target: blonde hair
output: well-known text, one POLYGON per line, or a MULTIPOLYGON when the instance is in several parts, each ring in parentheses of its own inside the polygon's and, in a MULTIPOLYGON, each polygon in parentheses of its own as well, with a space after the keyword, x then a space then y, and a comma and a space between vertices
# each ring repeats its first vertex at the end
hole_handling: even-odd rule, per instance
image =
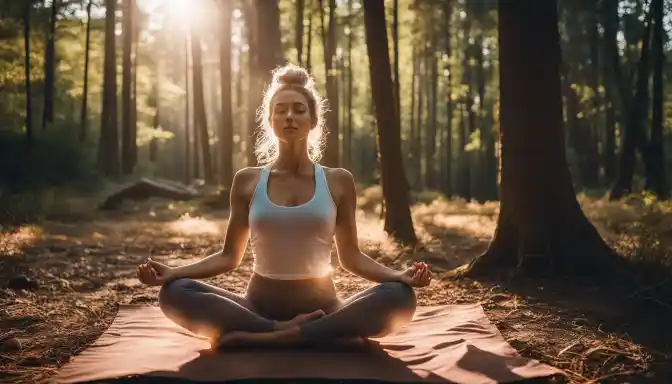
POLYGON ((315 87, 315 82, 306 69, 292 64, 287 64, 272 71, 272 80, 263 93, 262 105, 257 110, 256 116, 257 128, 257 138, 255 143, 254 152, 259 164, 267 164, 277 160, 279 143, 270 124, 273 97, 281 90, 291 89, 302 93, 307 99, 309 109, 314 126, 308 136, 308 155, 312 161, 317 162, 321 159, 325 140, 324 116, 326 100, 319 95, 315 87))

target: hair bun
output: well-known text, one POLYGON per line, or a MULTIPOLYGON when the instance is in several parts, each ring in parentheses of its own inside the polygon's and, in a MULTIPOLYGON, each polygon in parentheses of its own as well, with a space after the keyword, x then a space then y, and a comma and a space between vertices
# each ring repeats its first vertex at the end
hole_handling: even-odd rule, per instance
POLYGON ((277 83, 284 85, 294 85, 298 86, 305 87, 311 82, 311 77, 305 69, 292 64, 288 64, 284 66, 277 69, 274 74, 274 78, 277 83))

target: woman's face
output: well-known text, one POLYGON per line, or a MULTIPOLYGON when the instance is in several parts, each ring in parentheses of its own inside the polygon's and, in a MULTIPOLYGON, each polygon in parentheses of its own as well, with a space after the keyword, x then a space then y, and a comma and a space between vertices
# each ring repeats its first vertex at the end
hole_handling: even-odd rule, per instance
POLYGON ((271 112, 270 123, 275 135, 280 141, 289 142, 305 140, 313 127, 313 120, 311 116, 308 100, 301 92, 291 89, 287 89, 276 92, 271 102, 271 112))

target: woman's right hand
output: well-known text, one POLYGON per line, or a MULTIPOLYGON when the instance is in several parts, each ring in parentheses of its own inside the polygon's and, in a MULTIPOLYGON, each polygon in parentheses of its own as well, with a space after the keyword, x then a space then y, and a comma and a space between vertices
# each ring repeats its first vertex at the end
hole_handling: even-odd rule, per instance
POLYGON ((143 283, 150 286, 154 286, 161 285, 174 278, 174 269, 164 264, 155 261, 150 258, 146 262, 139 265, 136 269, 138 279, 143 283))

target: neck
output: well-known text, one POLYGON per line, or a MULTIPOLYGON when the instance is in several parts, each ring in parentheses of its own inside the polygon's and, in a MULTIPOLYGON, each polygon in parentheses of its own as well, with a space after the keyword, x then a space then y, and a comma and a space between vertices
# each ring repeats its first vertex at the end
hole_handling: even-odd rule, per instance
POLYGON ((303 141, 296 143, 280 143, 278 157, 272 166, 276 169, 282 170, 294 173, 298 173, 302 171, 312 170, 313 163, 308 156, 307 145, 305 141, 303 141))

